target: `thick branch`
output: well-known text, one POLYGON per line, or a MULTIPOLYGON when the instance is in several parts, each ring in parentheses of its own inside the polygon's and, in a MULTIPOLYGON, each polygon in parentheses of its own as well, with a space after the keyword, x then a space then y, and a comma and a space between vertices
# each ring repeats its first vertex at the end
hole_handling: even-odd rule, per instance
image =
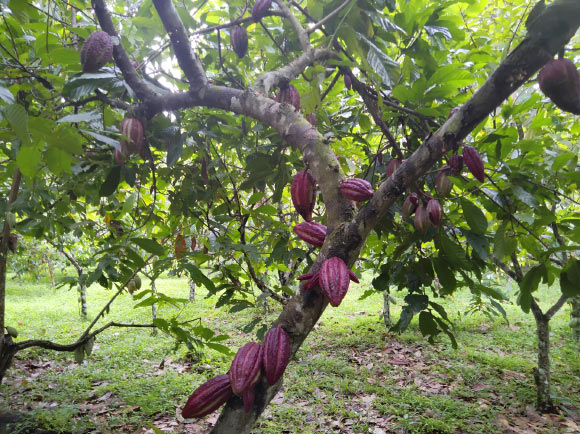
POLYGON ((176 57, 181 68, 187 77, 192 90, 197 91, 207 85, 207 79, 201 63, 198 57, 194 53, 188 38, 186 30, 173 4, 172 0, 153 0, 154 5, 170 38, 176 57))
POLYGON ((297 35, 299 42, 301 46, 304 51, 308 51, 311 47, 309 36, 305 29, 302 26, 297 18, 290 10, 283 0, 275 0, 285 16, 291 23, 297 35))

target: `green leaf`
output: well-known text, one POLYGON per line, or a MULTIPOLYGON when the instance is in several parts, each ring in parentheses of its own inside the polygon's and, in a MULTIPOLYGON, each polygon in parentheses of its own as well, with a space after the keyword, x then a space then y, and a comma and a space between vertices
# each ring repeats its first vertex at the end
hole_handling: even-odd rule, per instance
POLYGON ((468 231, 464 231, 464 234, 468 242, 473 249, 480 258, 485 260, 488 256, 489 241, 484 237, 475 233, 468 231))
POLYGON ((71 173, 72 156, 68 153, 54 147, 50 147, 45 154, 45 159, 48 167, 54 175, 59 175, 62 173, 71 173))
POLYGON ((3 107, 3 114, 6 119, 9 123, 16 134, 24 145, 30 144, 30 140, 28 128, 28 114, 23 106, 17 103, 16 103, 3 107))
POLYGON ((15 100, 14 97, 10 91, 6 88, 2 86, 0 86, 0 99, 1 99, 8 104, 13 104, 15 100))
POLYGON ((184 267, 189 273, 191 278, 196 284, 200 284, 205 286, 211 294, 216 292, 216 288, 213 282, 208 278, 205 275, 198 267, 189 263, 184 265, 184 267))
POLYGON ((65 116, 57 121, 58 123, 69 122, 73 123, 84 122, 90 122, 101 119, 101 113, 97 111, 90 111, 92 112, 87 112, 75 114, 65 116))
POLYGON ((443 293, 447 294, 451 294, 455 290, 456 286, 456 279, 447 262, 443 259, 439 257, 432 257, 431 259, 440 284, 442 285, 443 293))
POLYGON ((41 151, 43 144, 41 143, 35 143, 28 146, 21 147, 16 158, 16 162, 20 170, 25 177, 34 178, 37 174, 37 168, 41 160, 42 156, 42 151, 41 151))
POLYGON ((458 245, 447 236, 447 235, 440 233, 435 239, 437 247, 442 250, 445 257, 446 262, 455 268, 471 269, 471 265, 462 247, 458 245))
POLYGON ((508 223, 507 221, 504 221, 498 228, 495 234, 494 239, 494 246, 493 253, 495 257, 501 261, 506 255, 507 248, 506 244, 505 233, 508 223))
POLYGON ((99 192, 100 197, 105 197, 109 196, 115 192, 120 181, 120 166, 114 166, 109 172, 104 182, 101 186, 99 192))
POLYGON ((419 328, 421 332, 424 337, 431 336, 435 336, 440 333, 439 329, 432 313, 428 311, 422 311, 419 315, 419 328))
POLYGON ((560 275, 560 285, 562 294, 568 297, 575 297, 580 296, 580 261, 575 258, 570 258, 563 269, 560 275))
POLYGON ((460 203, 467 223, 472 230, 474 232, 479 235, 484 235, 487 229, 488 223, 486 218, 484 214, 479 207, 474 204, 470 201, 464 198, 461 198, 460 203))
POLYGON ((130 242, 132 242, 146 251, 154 255, 161 256, 165 255, 165 249, 159 243, 152 239, 145 238, 141 238, 135 237, 137 238, 131 238, 130 242))

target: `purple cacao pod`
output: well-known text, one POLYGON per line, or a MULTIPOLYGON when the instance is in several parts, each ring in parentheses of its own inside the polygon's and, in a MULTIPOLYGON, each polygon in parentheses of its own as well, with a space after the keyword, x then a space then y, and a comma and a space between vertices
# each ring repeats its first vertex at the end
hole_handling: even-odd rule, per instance
POLYGON ((273 385, 277 383, 284 373, 290 359, 291 350, 290 339, 285 330, 280 327, 274 327, 269 330, 265 336, 263 348, 263 359, 262 363, 266 379, 269 385, 273 385))
POLYGON ((543 67, 538 76, 538 80, 540 88, 545 95, 549 97, 552 102, 561 109, 568 112, 576 114, 580 114, 580 76, 573 62, 567 59, 556 59, 550 61, 543 67))
POLYGON ((272 0, 256 0, 253 7, 252 12, 252 17, 254 21, 258 21, 266 15, 272 4, 272 0))
POLYGON ((311 221, 312 217, 312 212, 314 208, 316 200, 316 185, 313 177, 306 171, 299 171, 294 177, 291 186, 291 198, 297 212, 307 221, 311 221))
POLYGON ((351 90, 352 86, 352 80, 349 74, 345 73, 344 76, 344 86, 349 90, 351 90))
POLYGON ((365 201, 371 198, 373 194, 373 190, 371 184, 367 181, 363 179, 357 178, 352 178, 346 180, 342 182, 340 187, 341 193, 346 198, 351 200, 360 202, 365 201))
POLYGON ((242 396, 243 403, 245 412, 248 413, 251 409, 255 399, 255 386, 252 386, 252 387, 245 391, 242 396))
POLYGON ((227 401, 233 394, 230 382, 230 376, 227 374, 214 377, 197 388, 188 399, 182 411, 183 418, 201 418, 213 412, 227 401))
POLYGON ((461 155, 452 155, 449 159, 449 167, 451 168, 451 172, 454 176, 458 174, 462 171, 464 163, 463 156, 461 155))
POLYGON ((402 213, 403 217, 407 218, 411 216, 415 211, 417 207, 418 203, 418 198, 417 193, 411 193, 405 200, 403 203, 402 208, 402 213))
POLYGON ((431 223, 436 227, 438 227, 441 221, 443 211, 439 201, 434 199, 430 199, 428 203, 426 208, 426 212, 428 216, 431 223))
POLYGON ((426 209, 423 204, 419 204, 415 212, 414 222, 414 226, 416 230, 422 233, 426 232, 428 228, 430 223, 428 215, 426 209))
POLYGON ((131 118, 124 118, 121 123, 121 133, 123 137, 121 140, 121 147, 125 155, 130 155, 139 151, 139 154, 143 153, 144 143, 144 125, 139 119, 131 118))
POLYGON ((398 158, 394 158, 389 161, 389 162, 386 169, 386 175, 388 179, 401 165, 401 160, 397 159, 398 158))
POLYGON ((117 165, 121 165, 124 164, 125 160, 125 155, 124 157, 123 153, 116 149, 114 151, 114 160, 117 165))
POLYGON ((246 54, 248 47, 248 36, 245 28, 241 26, 237 26, 232 29, 230 37, 231 46, 239 58, 242 58, 246 54))
POLYGON ((306 290, 310 290, 314 288, 319 285, 320 273, 321 272, 317 272, 313 274, 309 273, 307 274, 311 274, 311 276, 307 282, 303 285, 303 289, 306 290))
POLYGON ((298 224, 293 227, 294 232, 304 241, 316 247, 321 247, 324 243, 327 227, 317 222, 305 222, 298 224))
POLYGON ((279 90, 275 97, 275 101, 282 103, 286 103, 294 106, 298 112, 300 108, 300 96, 296 87, 290 84, 284 88, 279 90))
POLYGON ((95 72, 112 59, 113 55, 113 41, 110 35, 103 31, 97 31, 89 35, 82 46, 80 55, 82 70, 84 72, 95 72))
POLYGON ((262 356, 263 347, 259 343, 250 342, 241 347, 234 358, 230 367, 229 375, 233 392, 238 396, 242 396, 245 391, 255 386, 260 379, 261 374, 262 356))
POLYGON ((477 150, 473 147, 468 145, 464 145, 462 154, 465 164, 469 170, 474 176, 477 179, 481 182, 484 182, 485 178, 484 171, 484 165, 482 160, 477 150))
POLYGON ((320 270, 320 286, 332 306, 337 307, 342 301, 348 290, 350 282, 350 271, 342 259, 335 256, 324 261, 320 270))
POLYGON ((447 174, 449 170, 449 166, 444 165, 439 171, 436 177, 435 182, 435 187, 439 195, 443 197, 447 196, 451 191, 453 187, 453 183, 449 178, 447 174))

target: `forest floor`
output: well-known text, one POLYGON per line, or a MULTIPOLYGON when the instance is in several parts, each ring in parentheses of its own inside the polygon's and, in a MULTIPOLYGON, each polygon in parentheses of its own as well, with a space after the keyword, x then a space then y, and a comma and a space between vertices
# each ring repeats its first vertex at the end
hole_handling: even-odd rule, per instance
MULTIPOLYGON (((404 334, 388 332, 382 320, 382 294, 375 294, 361 300, 368 278, 359 285, 353 285, 339 308, 329 307, 286 371, 283 387, 256 426, 254 433, 455 433, 580 433, 580 344, 572 340, 568 325, 570 307, 566 306, 551 320, 553 394, 560 411, 556 414, 540 415, 534 410, 535 388, 532 373, 536 358, 535 325, 531 314, 526 315, 512 302, 503 303, 509 323, 500 316, 489 317, 473 306, 471 293, 463 290, 446 300, 436 300, 448 310, 459 348, 453 349, 447 336, 439 335, 432 346, 421 336, 416 317, 404 334)), ((218 297, 205 298, 207 293, 199 288, 196 299, 178 310, 168 305, 158 306, 159 318, 201 319, 202 324, 230 338, 221 342, 233 350, 229 356, 205 348, 201 354, 190 354, 183 345, 175 351, 173 338, 160 334, 154 337, 149 329, 109 329, 98 337, 91 356, 80 364, 75 362, 72 354, 33 349, 20 352, 0 389, 0 414, 3 406, 27 415, 23 422, 7 426, 10 433, 205 433, 217 418, 219 411, 201 420, 185 421, 178 415, 189 394, 205 380, 226 372, 237 348, 256 337, 256 331, 243 331, 249 323, 270 324, 281 307, 271 300, 269 313, 262 306, 233 313, 214 307, 218 297)), ((52 290, 48 284, 20 283, 11 279, 7 292, 7 324, 19 329, 18 340, 41 338, 63 343, 72 343, 88 323, 79 319, 76 291, 63 288, 52 290)), ((116 301, 105 320, 150 322, 151 308, 133 308, 137 303, 127 292, 116 301)), ((159 279, 157 290, 186 299, 190 291, 185 279, 159 279)), ((94 285, 88 292, 89 319, 93 318, 112 293, 94 285)), ((536 294, 544 308, 558 298, 558 288, 543 288, 536 294)), ((394 293, 393 318, 397 320, 403 303, 401 294, 394 293)), ((498 283, 510 300, 515 299, 515 289, 508 283, 498 283)))

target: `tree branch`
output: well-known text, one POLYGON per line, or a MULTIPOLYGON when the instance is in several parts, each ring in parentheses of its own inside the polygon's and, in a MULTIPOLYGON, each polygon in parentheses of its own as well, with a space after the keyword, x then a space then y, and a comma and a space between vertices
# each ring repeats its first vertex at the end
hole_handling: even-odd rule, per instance
POLYGON ((283 0, 275 0, 285 16, 291 23, 297 35, 297 37, 301 46, 304 51, 308 51, 311 47, 309 36, 296 17, 290 10, 283 0))
POLYGON ((307 33, 309 34, 312 33, 319 28, 320 28, 329 21, 342 11, 352 0, 347 0, 344 2, 333 11, 314 25, 308 29, 307 33))

